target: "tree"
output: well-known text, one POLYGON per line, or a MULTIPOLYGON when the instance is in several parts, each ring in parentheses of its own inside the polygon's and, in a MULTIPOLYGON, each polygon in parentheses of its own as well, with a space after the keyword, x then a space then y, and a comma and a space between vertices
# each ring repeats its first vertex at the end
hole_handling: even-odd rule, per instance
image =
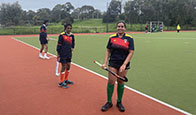
POLYGON ((88 19, 93 18, 93 13, 95 10, 93 6, 85 5, 81 7, 80 10, 80 15, 81 19, 88 19))
POLYGON ((196 9, 195 11, 196 5, 196 1, 194 0, 134 0, 130 1, 127 1, 125 6, 124 9, 125 19, 127 22, 134 23, 145 23, 148 21, 159 21, 157 20, 163 21, 165 25, 171 26, 175 26, 179 23, 182 25, 195 25, 195 19, 196 9))
POLYGON ((78 8, 74 9, 74 10, 71 14, 71 16, 75 19, 80 19, 80 17, 81 13, 80 8, 78 8))
POLYGON ((66 2, 68 3, 62 4, 64 5, 58 4, 52 9, 51 16, 51 21, 54 22, 59 22, 63 20, 65 20, 63 21, 64 23, 66 19, 67 20, 72 20, 72 24, 73 23, 73 19, 70 14, 71 11, 75 9, 74 8, 70 2, 66 2))
POLYGON ((33 18, 36 14, 37 13, 31 10, 28 10, 30 11, 26 12, 26 24, 29 24, 34 25, 35 24, 35 20, 34 22, 33 18))
POLYGON ((121 13, 121 2, 117 0, 112 0, 110 3, 109 8, 108 6, 107 11, 108 12, 104 13, 103 18, 103 22, 106 23, 110 22, 114 22, 116 19, 121 13))
POLYGON ((140 10, 139 1, 133 0, 135 1, 128 1, 125 6, 124 9, 125 12, 123 13, 127 16, 125 18, 126 22, 133 23, 138 23, 139 22, 138 19, 140 14, 140 10))
POLYGON ((66 3, 62 5, 64 11, 65 11, 70 14, 71 11, 74 10, 74 6, 71 6, 73 5, 69 2, 66 3))
POLYGON ((14 25, 19 25, 20 23, 19 24, 22 15, 22 11, 21 7, 18 2, 14 2, 16 3, 10 4, 2 3, 0 6, 0 21, 1 25, 9 26, 14 25))
POLYGON ((99 18, 103 17, 102 16, 101 11, 97 9, 93 9, 95 8, 92 6, 85 5, 80 8, 76 8, 72 13, 73 14, 71 14, 74 19, 82 19, 80 20, 84 19, 99 18))
POLYGON ((93 13, 93 18, 101 18, 102 16, 101 11, 97 9, 95 9, 93 13))
POLYGON ((38 20, 42 21, 45 20, 49 20, 50 19, 50 15, 51 13, 50 9, 46 8, 41 8, 43 9, 38 9, 37 14, 36 12, 36 16, 38 16, 38 20))

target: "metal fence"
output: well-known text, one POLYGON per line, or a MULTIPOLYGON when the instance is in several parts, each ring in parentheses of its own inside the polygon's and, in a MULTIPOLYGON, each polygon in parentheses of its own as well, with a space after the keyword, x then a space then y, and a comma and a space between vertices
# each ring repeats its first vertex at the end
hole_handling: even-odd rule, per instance
MULTIPOLYGON (((0 35, 17 35, 34 34, 39 34, 40 30, 40 28, 38 27, 34 27, 29 26, 31 27, 0 27, 0 35)), ((73 26, 72 32, 75 33, 97 33, 112 32, 116 32, 116 25, 114 24, 106 24, 106 26, 98 26, 94 27, 88 26, 83 26, 75 27, 73 26)), ((145 31, 145 24, 127 24, 127 31, 145 31)), ((58 34, 64 31, 63 25, 62 27, 58 27, 52 26, 53 27, 48 26, 47 31, 48 34, 58 34)), ((182 30, 196 30, 196 27, 181 26, 182 30)), ((169 27, 166 26, 162 29, 167 30, 176 30, 176 27, 169 27)))

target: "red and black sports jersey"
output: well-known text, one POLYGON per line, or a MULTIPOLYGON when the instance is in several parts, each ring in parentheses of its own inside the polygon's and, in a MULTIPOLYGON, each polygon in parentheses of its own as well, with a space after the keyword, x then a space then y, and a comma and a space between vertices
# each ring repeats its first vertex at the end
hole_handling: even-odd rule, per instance
POLYGON ((130 35, 126 34, 125 33, 121 39, 118 35, 119 34, 113 34, 115 35, 111 35, 108 42, 107 47, 109 50, 110 48, 110 54, 111 52, 110 59, 111 60, 122 60, 124 61, 128 55, 129 54, 129 50, 134 50, 134 43, 133 39, 130 35))
POLYGON ((47 28, 45 24, 43 24, 40 28, 40 33, 44 32, 45 34, 47 32, 47 28))
POLYGON ((40 39, 44 38, 45 40, 47 37, 47 28, 45 24, 43 24, 40 28, 40 39))
POLYGON ((69 35, 66 33, 64 32, 60 34, 59 37, 57 46, 57 50, 58 54, 62 57, 60 58, 70 58, 71 60, 72 56, 72 53, 71 48, 74 48, 75 44, 74 34, 73 36, 73 34, 69 35))

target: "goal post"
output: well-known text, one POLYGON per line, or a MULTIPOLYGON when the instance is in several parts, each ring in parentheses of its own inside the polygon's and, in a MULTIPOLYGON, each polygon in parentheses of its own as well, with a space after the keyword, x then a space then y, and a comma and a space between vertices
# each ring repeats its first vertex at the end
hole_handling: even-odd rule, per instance
POLYGON ((145 23, 151 28, 149 28, 149 32, 163 32, 163 28, 164 24, 163 21, 149 21, 145 23))

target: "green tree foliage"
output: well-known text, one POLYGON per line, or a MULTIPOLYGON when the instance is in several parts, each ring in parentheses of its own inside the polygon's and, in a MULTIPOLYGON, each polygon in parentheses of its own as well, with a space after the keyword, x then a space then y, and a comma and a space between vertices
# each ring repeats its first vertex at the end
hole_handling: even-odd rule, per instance
POLYGON ((80 17, 83 19, 89 19, 93 17, 93 13, 95 9, 94 8, 93 6, 85 5, 83 6, 82 6, 80 10, 81 14, 80 17))
POLYGON ((28 11, 23 11, 22 14, 22 18, 20 23, 23 25, 25 24, 32 25, 33 24, 34 26, 35 22, 33 19, 36 14, 37 13, 31 10, 28 11))
POLYGON ((22 15, 22 11, 21 7, 18 2, 16 2, 12 4, 7 3, 9 4, 2 3, 0 6, 0 21, 1 25, 9 26, 14 25, 19 25, 20 20, 22 15))
POLYGON ((97 9, 93 9, 95 8, 93 6, 85 5, 80 8, 76 8, 72 13, 73 14, 71 14, 74 19, 82 19, 80 20, 85 19, 100 18, 101 18, 101 11, 97 9))
POLYGON ((73 23, 73 19, 70 14, 71 11, 75 9, 74 8, 70 2, 67 2, 67 3, 60 5, 62 4, 58 4, 52 9, 51 14, 51 21, 54 22, 58 22, 62 21, 62 23, 73 23))
POLYGON ((47 18, 47 21, 50 17, 51 12, 50 9, 46 8, 41 8, 43 9, 39 9, 36 14, 38 18, 37 20, 46 20, 47 18))
POLYGON ((121 2, 117 0, 112 0, 110 3, 109 8, 108 6, 107 11, 108 12, 104 13, 103 18, 103 22, 105 23, 114 22, 116 19, 121 13, 121 9, 122 5, 121 7, 121 2))
POLYGON ((68 2, 64 4, 58 4, 51 10, 47 8, 42 8, 37 10, 37 12, 35 12, 31 10, 27 11, 23 11, 18 3, 19 2, 16 2, 12 4, 6 3, 2 3, 0 6, 0 24, 3 25, 7 26, 18 25, 22 25, 26 24, 33 25, 39 25, 44 22, 42 21, 48 19, 51 22, 55 22, 69 23, 73 23, 73 19, 70 14, 74 8, 70 2, 68 2))
POLYGON ((28 11, 23 11, 21 7, 18 2, 12 4, 8 3, 4 3, 0 4, 0 24, 4 26, 21 25, 29 24, 30 25, 37 25, 43 22, 43 20, 47 19, 51 22, 56 23, 73 23, 73 19, 80 19, 103 18, 103 22, 109 23, 120 19, 124 20, 129 23, 141 23, 143 24, 149 21, 163 21, 164 25, 171 26, 175 26, 178 24, 186 26, 196 26, 196 0, 127 0, 123 8, 120 0, 111 0, 107 9, 107 11, 102 14, 100 10, 95 9, 93 6, 85 5, 80 8, 73 9, 75 8, 69 1, 64 4, 58 4, 51 10, 47 8, 42 8, 35 11, 30 10, 28 11), (124 12, 121 11, 122 7, 124 10, 124 12))
POLYGON ((145 23, 148 21, 159 21, 157 20, 163 21, 165 25, 174 26, 175 26, 179 23, 182 25, 188 25, 195 26, 196 17, 195 19, 196 11, 196 0, 134 0, 132 1, 127 1, 124 8, 124 14, 126 15, 125 19, 127 22, 134 23, 145 23))

